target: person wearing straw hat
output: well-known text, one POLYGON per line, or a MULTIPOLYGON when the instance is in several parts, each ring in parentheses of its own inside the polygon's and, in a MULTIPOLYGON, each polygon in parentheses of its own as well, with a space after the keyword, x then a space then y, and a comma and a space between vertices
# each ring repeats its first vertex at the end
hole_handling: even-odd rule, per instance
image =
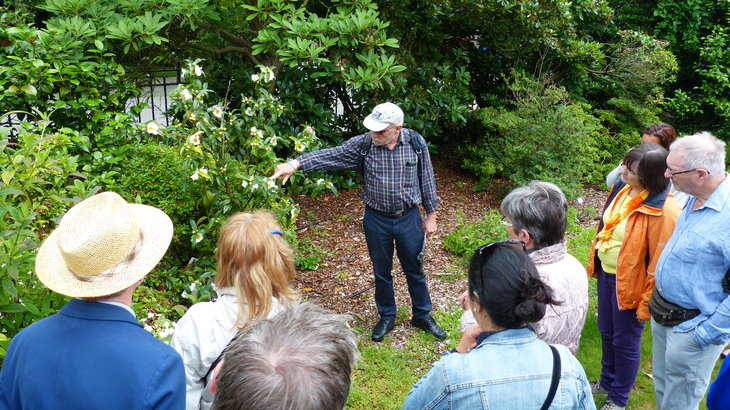
POLYGON ((305 172, 336 170, 356 171, 362 174, 364 182, 362 196, 365 206, 363 226, 375 277, 375 302, 380 318, 372 332, 372 341, 381 342, 387 333, 394 328, 397 310, 394 292, 392 271, 394 246, 405 274, 412 303, 412 325, 432 334, 438 339, 445 339, 447 335, 430 314, 432 305, 422 261, 422 256, 426 238, 437 230, 436 214, 439 203, 433 168, 425 139, 416 131, 404 127, 404 112, 395 104, 387 102, 376 106, 370 114, 363 120, 363 124, 370 132, 353 137, 339 146, 306 153, 277 166, 271 179, 282 178, 284 183, 300 168, 305 172), (423 221, 418 206, 423 205, 426 215, 423 221))
POLYGON ((0 409, 183 409, 185 401, 185 379, 182 359, 174 350, 143 329, 131 309, 132 293, 164 255, 171 241, 173 228, 170 218, 160 209, 140 204, 129 204, 115 192, 104 192, 80 202, 67 212, 56 229, 43 242, 37 255, 35 269, 39 280, 51 290, 74 298, 57 313, 33 324, 21 331, 12 339, 0 373, 0 409))

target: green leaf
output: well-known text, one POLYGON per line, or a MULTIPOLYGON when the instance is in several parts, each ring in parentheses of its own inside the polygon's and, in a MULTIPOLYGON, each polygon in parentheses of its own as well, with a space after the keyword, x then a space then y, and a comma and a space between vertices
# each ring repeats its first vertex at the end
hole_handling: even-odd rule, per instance
POLYGON ((5 293, 5 294, 14 299, 18 298, 18 293, 16 288, 11 280, 7 278, 3 278, 2 281, 2 287, 5 293))
POLYGON ((28 311, 34 315, 39 316, 43 316, 43 315, 39 309, 33 304, 31 303, 23 302, 23 306, 25 306, 28 311))
POLYGON ((18 313, 25 312, 28 310, 24 305, 20 304, 6 304, 4 305, 0 305, 0 312, 9 313, 18 313))
POLYGON ((99 40, 97 39, 98 40, 94 40, 94 42, 96 46, 99 50, 103 50, 104 48, 104 47, 103 43, 99 40))
POLYGON ((0 196, 5 195, 21 195, 25 194, 20 190, 15 188, 5 188, 1 190, 0 191, 0 196))
POLYGON ((31 84, 26 84, 19 89, 27 94, 34 95, 34 96, 37 95, 37 91, 35 87, 31 84))

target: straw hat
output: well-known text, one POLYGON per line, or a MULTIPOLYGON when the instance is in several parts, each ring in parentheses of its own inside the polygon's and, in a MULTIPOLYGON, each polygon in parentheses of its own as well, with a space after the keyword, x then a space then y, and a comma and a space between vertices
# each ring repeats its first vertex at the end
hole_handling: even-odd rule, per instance
POLYGON ((41 245, 36 259, 35 270, 40 281, 54 292, 73 297, 95 297, 113 294, 132 285, 153 269, 164 255, 170 243, 173 233, 173 226, 169 217, 161 210, 151 206, 127 203, 121 196, 112 192, 104 192, 82 201, 68 210, 58 226, 41 245))

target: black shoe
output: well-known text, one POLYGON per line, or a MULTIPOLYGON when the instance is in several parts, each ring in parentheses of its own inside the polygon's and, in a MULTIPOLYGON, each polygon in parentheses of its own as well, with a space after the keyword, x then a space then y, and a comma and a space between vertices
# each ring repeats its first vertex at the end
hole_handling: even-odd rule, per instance
POLYGON ((383 319, 382 317, 373 329, 372 334, 372 340, 376 342, 381 342, 384 338, 387 333, 395 327, 395 318, 383 319))
POLYGON ((446 338, 446 333, 436 322, 430 315, 424 319, 412 319, 412 326, 420 328, 434 335, 437 339, 442 340, 446 338))

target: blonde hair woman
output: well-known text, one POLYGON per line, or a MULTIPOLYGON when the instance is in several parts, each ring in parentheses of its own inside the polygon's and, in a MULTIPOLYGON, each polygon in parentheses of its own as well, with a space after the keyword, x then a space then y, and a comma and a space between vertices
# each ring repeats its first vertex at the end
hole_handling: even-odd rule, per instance
POLYGON ((270 317, 278 313, 284 305, 296 298, 296 294, 288 285, 296 273, 293 253, 274 217, 268 212, 261 211, 253 213, 236 213, 222 227, 216 252, 217 270, 214 282, 219 298, 212 302, 203 302, 193 305, 178 323, 171 344, 182 356, 186 372, 186 409, 209 409, 214 397, 206 386, 212 375, 209 371, 213 363, 234 336, 254 324, 257 319, 270 317))

